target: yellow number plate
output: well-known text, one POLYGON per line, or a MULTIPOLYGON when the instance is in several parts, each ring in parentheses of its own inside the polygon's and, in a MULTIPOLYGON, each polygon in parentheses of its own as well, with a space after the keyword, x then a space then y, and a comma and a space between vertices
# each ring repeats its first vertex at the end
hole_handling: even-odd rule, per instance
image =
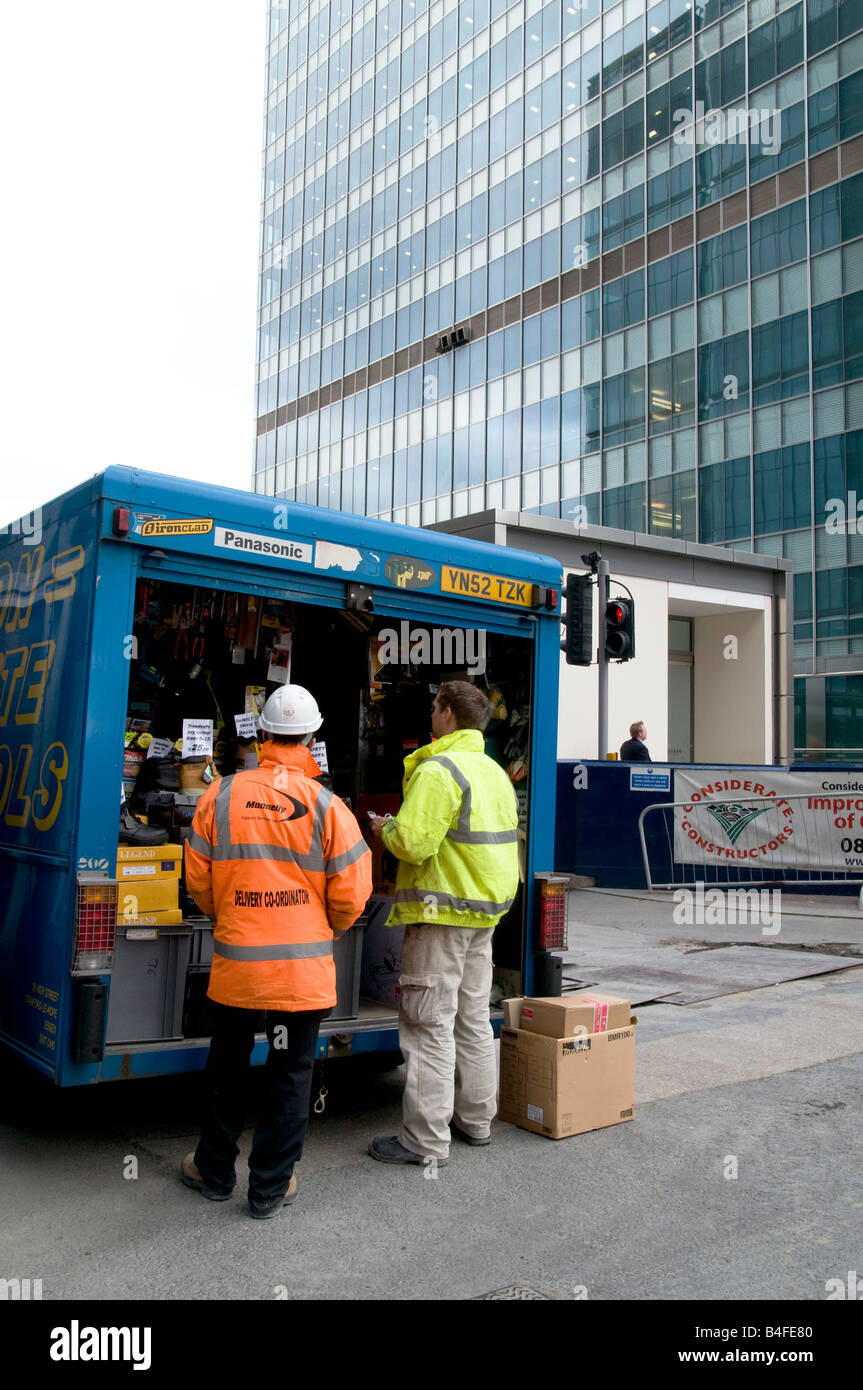
POLYGON ((444 565, 441 569, 441 587, 444 592, 449 592, 460 596, 510 604, 530 608, 532 604, 533 585, 528 581, 518 581, 510 578, 444 565))

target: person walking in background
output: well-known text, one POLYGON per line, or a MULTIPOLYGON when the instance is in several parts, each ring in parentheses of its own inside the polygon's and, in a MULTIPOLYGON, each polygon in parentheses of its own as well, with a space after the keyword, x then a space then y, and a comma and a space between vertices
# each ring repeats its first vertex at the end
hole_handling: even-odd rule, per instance
POLYGON ((622 744, 619 754, 619 759, 623 761, 651 761, 650 755, 644 741, 647 733, 646 726, 643 722, 637 721, 630 725, 630 738, 622 744))
POLYGON ((297 1199, 295 1164, 300 1159, 307 1128, 316 1042, 321 1020, 337 1000, 333 942, 356 922, 371 893, 371 855, 354 817, 341 800, 317 780, 307 746, 323 721, 315 699, 303 687, 286 684, 269 697, 260 722, 266 734, 258 767, 216 780, 200 797, 185 850, 186 885, 202 912, 214 920, 214 953, 208 992, 214 1017, 212 1039, 204 1076, 205 1104, 199 1147, 182 1160, 181 1181, 212 1201, 232 1196, 251 1052, 266 1010, 267 1055, 262 1102, 249 1162, 248 1204, 253 1218, 269 1218, 297 1199))
POLYGON ((385 1163, 447 1162, 451 1132, 473 1146, 488 1145, 496 1103, 496 1062, 489 1014, 493 929, 514 900, 519 880, 517 841, 518 811, 513 787, 504 770, 485 753, 483 732, 490 711, 486 696, 468 681, 447 681, 439 687, 431 710, 433 741, 405 758, 404 801, 396 818, 372 818, 372 830, 399 862, 394 903, 387 925, 405 924, 399 1012, 399 1037, 407 1071, 400 1134, 370 1140, 370 1156, 385 1163))

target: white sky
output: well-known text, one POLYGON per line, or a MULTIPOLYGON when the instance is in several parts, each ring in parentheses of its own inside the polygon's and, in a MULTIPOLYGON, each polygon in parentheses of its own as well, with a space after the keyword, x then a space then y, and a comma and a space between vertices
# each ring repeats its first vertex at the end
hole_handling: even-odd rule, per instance
POLYGON ((250 486, 254 423, 255 337, 267 0, 77 0, 7 0, 0 10, 0 524, 7 523, 114 462, 246 488, 250 486))

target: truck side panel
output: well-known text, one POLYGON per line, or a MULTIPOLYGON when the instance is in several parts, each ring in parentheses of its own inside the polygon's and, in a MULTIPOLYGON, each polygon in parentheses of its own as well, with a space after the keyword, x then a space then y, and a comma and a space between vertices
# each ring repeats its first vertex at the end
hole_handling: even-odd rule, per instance
POLYGON ((11 534, 0 539, 0 903, 0 1039, 26 1054, 40 1069, 54 1076, 67 1045, 63 1030, 69 1023, 71 925, 74 918, 74 858, 84 737, 84 707, 89 677, 90 627, 95 569, 96 517, 94 504, 81 496, 71 512, 60 504, 44 510, 39 530, 30 535, 11 534))

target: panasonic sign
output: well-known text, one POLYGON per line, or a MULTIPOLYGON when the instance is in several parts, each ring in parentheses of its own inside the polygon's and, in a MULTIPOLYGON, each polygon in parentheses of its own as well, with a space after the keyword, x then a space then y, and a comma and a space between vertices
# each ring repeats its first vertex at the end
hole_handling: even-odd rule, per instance
POLYGON ((247 553, 251 555, 265 555, 275 558, 311 564, 313 557, 313 545, 294 541, 287 537, 237 531, 221 527, 215 527, 214 546, 247 553))

